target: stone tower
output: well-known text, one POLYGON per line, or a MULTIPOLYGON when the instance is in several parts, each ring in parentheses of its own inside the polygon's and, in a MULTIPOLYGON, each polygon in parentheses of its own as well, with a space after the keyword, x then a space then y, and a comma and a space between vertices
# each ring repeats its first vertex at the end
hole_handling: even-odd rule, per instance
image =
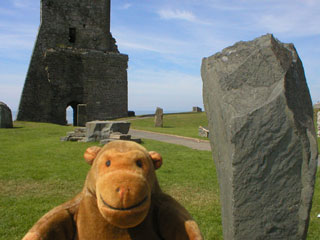
POLYGON ((110 0, 41 0, 41 22, 21 98, 17 120, 55 123, 60 124, 66 124, 66 107, 72 106, 74 113, 74 125, 78 125, 77 119, 81 119, 80 125, 87 121, 96 120, 103 120, 127 116, 128 104, 127 70, 128 56, 120 53, 110 32, 110 0))

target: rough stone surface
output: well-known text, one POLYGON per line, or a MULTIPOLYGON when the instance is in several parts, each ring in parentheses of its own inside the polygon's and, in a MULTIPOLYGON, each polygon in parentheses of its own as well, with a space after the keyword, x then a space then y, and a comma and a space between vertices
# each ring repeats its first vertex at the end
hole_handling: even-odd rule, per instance
POLYGON ((320 137, 320 111, 318 111, 317 116, 317 123, 318 133, 318 137, 320 137))
POLYGON ((157 108, 155 114, 155 120, 154 118, 155 127, 163 127, 163 109, 158 107, 157 108))
POLYGON ((201 72, 203 81, 203 95, 205 107, 209 123, 210 139, 219 180, 222 209, 223 235, 225 239, 231 240, 236 239, 306 239, 317 164, 317 144, 313 120, 313 110, 301 60, 292 44, 283 44, 269 34, 248 42, 240 42, 210 57, 203 59, 201 72))
POLYGON ((85 126, 85 125, 87 121, 87 113, 86 109, 87 105, 85 104, 78 104, 77 107, 77 124, 74 123, 74 125, 81 126, 85 126))
POLYGON ((141 143, 141 139, 132 139, 130 134, 128 134, 130 126, 130 123, 123 121, 92 121, 86 123, 86 127, 81 127, 75 128, 75 130, 67 133, 67 136, 59 138, 62 141, 66 141, 89 142, 95 142, 100 141, 100 144, 105 144, 108 142, 116 140, 124 140, 133 141, 141 143))
POLYGON ((91 142, 100 141, 100 140, 109 138, 111 133, 116 132, 118 132, 122 134, 127 134, 129 130, 130 126, 130 122, 118 121, 92 121, 86 123, 86 140, 84 141, 91 142))
POLYGON ((77 105, 86 103, 86 117, 86 121, 105 120, 127 116, 128 106, 127 68, 128 56, 119 53, 115 41, 110 32, 110 0, 93 1, 89 0, 68 0, 41 0, 41 23, 22 94, 17 118, 18 120, 48 122, 60 124, 66 124, 66 107, 71 106, 74 112, 74 125, 78 125, 77 120, 77 105))
POLYGON ((0 103, 0 128, 11 128, 13 127, 12 114, 12 113, 10 109, 5 103, 1 102, 0 103))

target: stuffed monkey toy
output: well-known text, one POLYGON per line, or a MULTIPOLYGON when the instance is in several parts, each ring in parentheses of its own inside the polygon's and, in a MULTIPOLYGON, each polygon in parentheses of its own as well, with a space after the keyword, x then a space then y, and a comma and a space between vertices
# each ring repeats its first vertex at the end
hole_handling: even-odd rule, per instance
POLYGON ((162 166, 162 158, 160 154, 155 152, 149 152, 139 144, 127 141, 115 141, 107 144, 103 148, 97 147, 91 147, 87 149, 84 155, 85 160, 91 165, 82 192, 69 201, 53 209, 38 220, 22 240, 203 240, 197 224, 184 207, 171 197, 161 191, 154 171, 162 166))

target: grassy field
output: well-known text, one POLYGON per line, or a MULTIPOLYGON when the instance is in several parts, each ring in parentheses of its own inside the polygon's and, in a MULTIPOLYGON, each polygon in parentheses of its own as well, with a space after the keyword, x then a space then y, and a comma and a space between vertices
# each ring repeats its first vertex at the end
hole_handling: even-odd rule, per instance
MULTIPOLYGON (((81 190, 89 167, 83 159, 83 154, 86 148, 93 145, 88 143, 60 142, 58 139, 73 128, 49 124, 45 124, 22 122, 17 122, 14 129, 0 129, 0 240, 20 239, 27 231, 42 215, 55 206, 60 204, 69 199, 81 190)), ((163 155, 164 163, 157 173, 160 184, 164 191, 172 195, 187 208, 199 224, 206 239, 221 239, 222 231, 220 216, 220 209, 218 187, 214 166, 210 152, 192 150, 185 147, 145 140, 143 144, 147 149, 157 151, 163 155)))
POLYGON ((154 117, 142 119, 129 120, 131 123, 131 127, 135 129, 145 130, 150 131, 163 133, 176 135, 190 137, 194 138, 205 139, 198 136, 198 127, 201 126, 206 127, 208 124, 206 117, 205 112, 199 113, 193 113, 189 113, 177 114, 172 114, 164 115, 163 120, 163 128, 154 127, 154 117))
MULTIPOLYGON (((69 199, 81 190, 89 167, 83 159, 83 154, 86 148, 95 144, 89 143, 59 142, 59 138, 72 129, 71 127, 40 123, 16 122, 14 129, 0 129, 0 240, 20 239, 35 222, 47 211, 69 199)), ((158 179, 163 190, 173 196, 187 208, 198 223, 205 238, 209 240, 222 239, 222 232, 218 186, 215 167, 210 152, 193 150, 185 147, 148 140, 145 140, 143 144, 148 150, 155 150, 162 154, 165 163, 157 172, 158 179)), ((320 219, 316 217, 320 210, 319 174, 318 174, 311 217, 308 239, 313 240, 319 239, 320 233, 320 219)), ((185 121, 181 124, 174 115, 169 115, 171 120, 167 122, 168 126, 166 130, 171 130, 171 134, 183 135, 190 130, 183 130, 183 125, 190 129, 194 126, 205 125, 205 120, 199 123, 194 119, 205 115, 201 114, 187 114, 182 117, 192 116, 192 123, 185 121), (177 131, 173 128, 182 128, 177 131)), ((197 130, 195 130, 189 137, 195 137, 197 130)), ((136 126, 143 124, 135 121, 136 126)))

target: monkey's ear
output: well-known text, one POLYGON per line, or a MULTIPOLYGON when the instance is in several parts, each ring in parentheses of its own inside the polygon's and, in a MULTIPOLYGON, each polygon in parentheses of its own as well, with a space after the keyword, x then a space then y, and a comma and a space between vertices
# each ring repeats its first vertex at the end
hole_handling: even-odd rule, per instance
POLYGON ((94 161, 94 160, 98 154, 101 149, 101 147, 93 146, 88 148, 87 148, 84 154, 84 157, 86 161, 89 165, 92 165, 94 161))
POLYGON ((159 169, 161 167, 162 163, 162 156, 158 153, 154 151, 150 151, 149 154, 153 162, 153 163, 155 170, 159 169))

